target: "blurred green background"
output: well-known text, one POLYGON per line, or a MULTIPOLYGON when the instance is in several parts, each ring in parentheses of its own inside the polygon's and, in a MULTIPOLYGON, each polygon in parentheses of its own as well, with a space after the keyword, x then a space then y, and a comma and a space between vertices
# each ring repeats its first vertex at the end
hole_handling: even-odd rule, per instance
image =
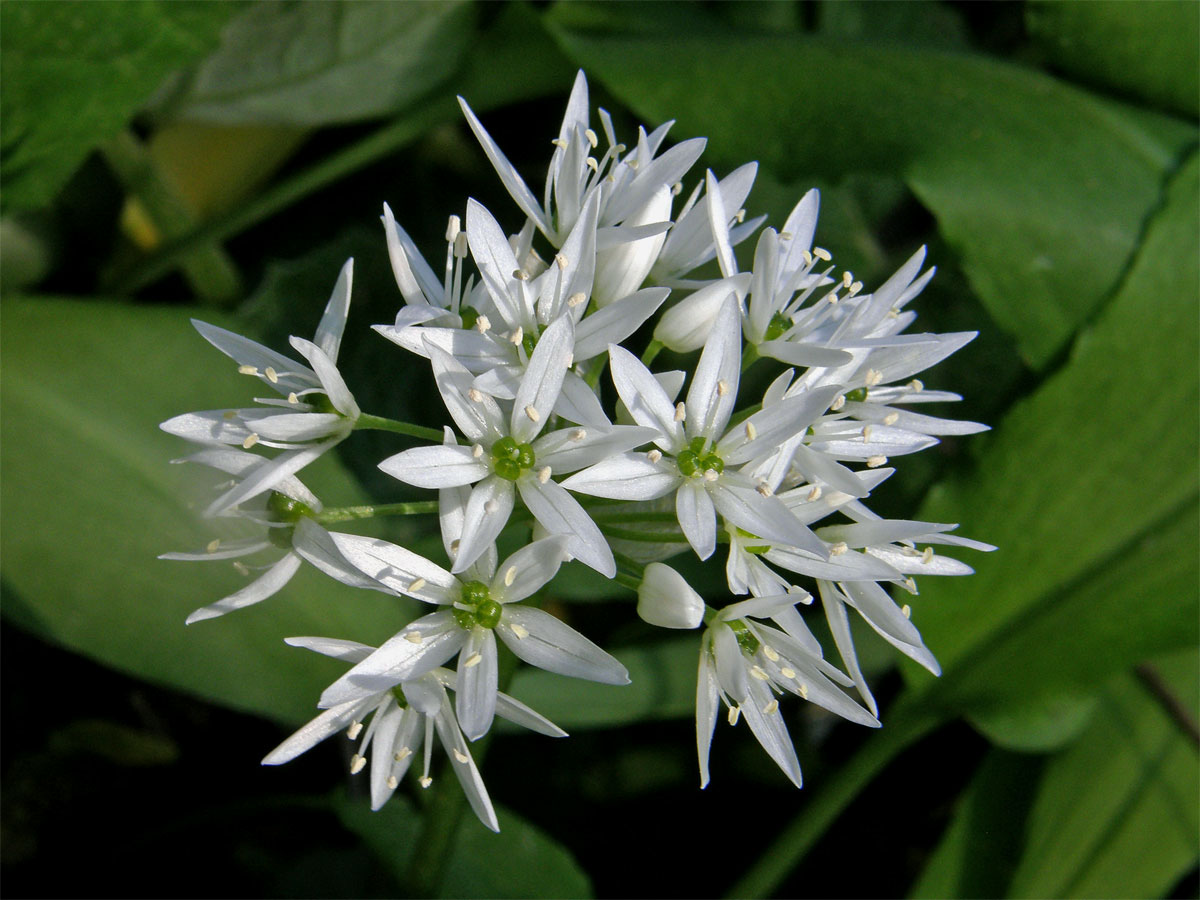
MULTIPOLYGON (((376 643, 405 622, 405 609, 306 573, 279 595, 230 619, 183 628, 184 616, 239 583, 231 568, 157 561, 158 553, 203 546, 213 534, 196 514, 205 478, 166 463, 185 449, 155 426, 177 412, 245 403, 246 383, 187 323, 195 315, 279 346, 313 328, 345 257, 357 261, 342 371, 365 410, 434 425, 444 419, 423 368, 369 331, 400 305, 377 217, 385 200, 431 260, 439 258, 446 217, 477 197, 512 231, 522 223, 460 117, 454 95, 463 94, 529 182, 538 186, 576 69, 624 135, 675 118, 670 138, 709 137, 704 163, 721 174, 752 158, 761 164, 748 209, 777 225, 808 187, 823 191, 817 242, 871 287, 924 242, 940 273, 916 304, 923 330, 979 330, 979 338, 924 379, 966 397, 948 415, 991 423, 995 431, 904 459, 874 506, 882 515, 950 522, 1001 549, 969 558, 975 577, 922 582, 913 617, 946 671, 940 680, 902 664, 872 634, 857 635, 883 708, 884 729, 869 734, 808 707, 788 713, 807 785, 795 792, 742 728, 718 733, 712 786, 699 792, 694 757, 695 635, 664 641, 634 618, 629 593, 579 572, 569 573, 554 609, 625 660, 636 683, 623 690, 519 673, 511 691, 573 732, 569 741, 501 734, 482 767, 504 828, 497 838, 465 819, 435 889, 441 896, 1197 896, 1198 371, 1200 300, 1197 136, 1200 5, 1193 2, 276 3, 4 2, 0 7, 0 385, 3 624, 3 873, 9 896, 389 896, 413 893, 410 866, 427 796, 404 791, 377 815, 346 771, 349 743, 334 739, 280 770, 257 761, 305 718, 340 666, 284 646, 283 636, 315 633, 376 643)), ((358 434, 305 479, 331 504, 416 497, 373 467, 401 438, 358 434)), ((438 540, 428 519, 374 526, 393 540, 417 547, 438 540)), ((719 602, 720 565, 692 573, 719 602)))

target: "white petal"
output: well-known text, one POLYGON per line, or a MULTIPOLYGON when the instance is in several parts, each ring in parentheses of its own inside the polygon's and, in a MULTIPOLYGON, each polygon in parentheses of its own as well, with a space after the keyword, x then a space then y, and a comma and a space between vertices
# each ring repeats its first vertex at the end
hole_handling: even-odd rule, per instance
POLYGON ((657 430, 640 426, 611 426, 606 429, 573 427, 559 430, 543 436, 533 445, 538 465, 548 465, 556 475, 572 472, 614 457, 635 447, 649 442, 658 436, 657 430))
POLYGON ((361 662, 377 649, 368 645, 353 641, 321 637, 299 636, 285 638, 285 643, 292 646, 308 649, 329 657, 354 663, 361 662))
POLYGON ((294 575, 300 566, 300 557, 293 553, 288 553, 265 573, 250 584, 238 591, 212 604, 196 610, 187 617, 186 624, 220 616, 232 611, 260 602, 282 589, 294 575))
POLYGON ((442 488, 455 487, 474 483, 486 477, 491 469, 485 461, 486 455, 477 459, 473 456, 471 447, 461 446, 432 445, 409 449, 379 462, 379 468, 384 472, 405 483, 424 488, 442 488))
POLYGON ((802 786, 801 772, 792 742, 777 705, 771 713, 764 712, 764 708, 774 701, 771 691, 764 683, 752 679, 749 699, 740 706, 743 715, 759 743, 785 774, 798 787, 802 786))
POLYGON ((353 258, 347 260, 340 272, 321 320, 314 335, 313 343, 323 351, 330 361, 336 364, 349 309, 353 275, 353 258))
POLYGON ((658 309, 669 294, 669 290, 665 288, 651 287, 630 294, 586 316, 576 327, 574 353, 576 362, 582 362, 605 351, 609 344, 619 344, 644 324, 658 309))
POLYGON ((449 701, 446 697, 442 705, 442 710, 434 719, 435 726, 444 748, 450 758, 453 771, 460 783, 472 809, 483 824, 494 832, 499 832, 499 827, 491 801, 465 740, 455 721, 449 701))
POLYGON ((710 780, 709 767, 710 748, 715 726, 718 707, 719 687, 714 664, 711 659, 707 641, 702 643, 698 668, 696 704, 696 735, 701 788, 706 787, 710 780))
POLYGON ((293 549, 303 558, 326 574, 342 583, 355 587, 383 590, 383 585, 369 577, 347 560, 338 548, 332 535, 310 518, 304 517, 297 523, 293 535, 293 549))
POLYGON ((739 465, 803 432, 813 421, 827 410, 829 405, 842 390, 837 386, 832 385, 803 392, 773 404, 748 417, 745 421, 729 431, 717 444, 717 451, 727 465, 739 465), (753 440, 748 439, 750 433, 756 435, 753 440))
POLYGON ((701 436, 712 439, 723 433, 737 399, 741 360, 741 314, 737 299, 729 295, 724 301, 715 319, 712 332, 700 356, 686 400, 687 417, 685 423, 686 434, 690 438, 701 436))
POLYGON ((267 465, 255 470, 229 491, 217 498, 205 511, 204 516, 215 516, 278 485, 315 460, 341 440, 340 437, 300 449, 282 453, 272 459, 267 465))
POLYGON ((680 483, 676 498, 676 510, 682 531, 701 560, 707 559, 714 552, 716 544, 716 514, 712 501, 704 485, 686 478, 680 483))
POLYGON ((411 711, 401 708, 388 698, 373 719, 374 733, 372 739, 370 766, 370 790, 372 811, 380 809, 391 796, 395 789, 389 786, 395 761, 393 756, 396 752, 396 738, 407 718, 416 718, 416 714, 411 711))
POLYGON ((518 206, 527 216, 538 224, 539 230, 548 235, 549 228, 540 205, 518 172, 495 143, 471 110, 463 98, 459 97, 459 103, 471 129, 480 143, 485 153, 495 169, 506 189, 518 206))
POLYGON ((625 453, 603 461, 570 476, 561 483, 565 489, 594 496, 625 500, 650 500, 667 495, 681 483, 681 477, 674 467, 662 461, 651 463, 644 454, 625 453))
POLYGON ((538 609, 513 604, 505 606, 501 622, 496 631, 511 651, 525 662, 551 672, 608 684, 621 685, 629 683, 627 671, 620 662, 572 628, 550 614, 538 609), (520 626, 525 636, 518 637, 513 626, 520 626))
POLYGON ((764 497, 754 489, 731 483, 731 479, 722 478, 708 486, 708 491, 717 509, 727 521, 746 531, 771 543, 792 546, 810 552, 822 558, 826 555, 826 549, 807 527, 791 514, 783 503, 776 496, 764 497))
POLYGON ((291 345, 308 359, 332 405, 341 413, 352 420, 358 417, 360 410, 333 360, 314 344, 297 337, 291 337, 291 345))
POLYGON ((474 200, 469 200, 466 217, 466 230, 472 256, 480 271, 489 294, 508 329, 532 326, 532 310, 525 309, 519 299, 522 295, 522 287, 513 274, 521 268, 502 229, 486 208, 474 200))
POLYGON ((467 504, 464 527, 452 572, 457 573, 464 571, 490 547, 506 524, 514 506, 515 494, 513 483, 492 474, 477 484, 473 490, 467 504))
POLYGON ((459 580, 439 566, 419 555, 399 546, 378 538, 334 532, 329 534, 340 554, 352 565, 366 575, 395 592, 427 602, 444 605, 456 602, 460 593, 459 580))
POLYGON ((296 731, 265 757, 262 761, 262 765, 278 765, 288 762, 330 736, 344 729, 352 721, 361 717, 377 702, 375 697, 369 697, 347 701, 325 711, 296 731))
POLYGON ((556 535, 530 543, 507 558, 497 569, 491 588, 492 597, 502 603, 510 603, 522 600, 536 592, 556 575, 561 565, 569 556, 566 549, 569 539, 563 535, 556 535))
POLYGON ((751 273, 744 273, 714 282, 689 295, 664 312, 655 328, 654 338, 676 352, 689 352, 702 348, 708 340, 718 314, 727 297, 733 294, 740 302, 748 290, 751 278, 751 273))
POLYGON ((221 541, 217 548, 212 551, 206 549, 194 552, 171 552, 158 555, 158 559, 182 561, 203 561, 231 559, 249 555, 273 546, 270 541, 255 538, 246 540, 232 541, 221 541))
POLYGON ((664 389, 646 367, 632 354, 617 345, 609 345, 610 367, 613 380, 620 396, 630 414, 639 425, 657 429, 663 437, 656 442, 661 450, 672 451, 683 443, 680 423, 675 420, 675 407, 664 389))
POLYGON ((448 411, 462 432, 471 443, 483 441, 487 446, 505 434, 504 419, 494 399, 473 388, 474 376, 451 355, 426 341, 426 346, 437 386, 448 411))
POLYGON ((591 387, 575 371, 568 371, 564 378, 561 391, 553 411, 557 415, 568 421, 595 428, 609 428, 611 425, 598 397, 591 387))
POLYGON ((571 357, 574 337, 574 325, 570 316, 563 315, 549 325, 541 335, 527 365, 515 398, 511 419, 511 436, 520 444, 533 440, 545 425, 557 401, 571 357))
POLYGON ((396 221, 389 206, 385 202, 382 216, 390 261, 396 282, 407 304, 418 304, 432 302, 443 294, 443 284, 426 262, 407 233, 396 221))
POLYGON ((832 594, 829 583, 821 579, 818 585, 827 620, 840 655, 860 695, 873 715, 878 716, 878 707, 859 665, 844 604, 832 594))
POLYGON ((612 552, 602 533, 581 505, 560 485, 552 481, 541 482, 535 477, 526 474, 518 482, 518 488, 528 509, 549 533, 568 535, 571 539, 567 546, 568 551, 577 559, 609 578, 615 576, 616 568, 612 552))
POLYGON ((277 373, 278 382, 270 382, 264 373, 260 379, 284 396, 293 391, 298 392, 316 386, 317 381, 315 373, 302 364, 245 337, 193 318, 192 324, 202 336, 222 352, 233 359, 241 366, 251 366, 263 374, 268 367, 277 373))
POLYGON ((472 629, 459 655, 456 695, 456 709, 460 725, 468 738, 473 741, 483 736, 490 729, 495 713, 498 684, 498 660, 495 638, 491 630, 479 627, 472 629), (477 660, 468 666, 468 660, 477 660))
POLYGON ((496 707, 497 715, 524 727, 550 737, 564 737, 568 734, 562 729, 524 704, 501 692, 497 694, 496 707))
POLYGON ((665 628, 682 629, 694 629, 702 623, 706 607, 704 601, 679 573, 670 567, 658 562, 653 562, 646 566, 642 581, 638 588, 638 599, 637 610, 639 617, 650 624, 665 628))

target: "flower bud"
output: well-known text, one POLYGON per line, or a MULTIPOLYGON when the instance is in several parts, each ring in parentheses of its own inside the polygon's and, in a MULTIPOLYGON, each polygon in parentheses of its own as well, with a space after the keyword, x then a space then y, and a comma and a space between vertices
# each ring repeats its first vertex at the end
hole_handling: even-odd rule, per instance
POLYGON ((728 296, 735 295, 740 305, 749 287, 751 273, 741 273, 709 284, 685 298, 662 315, 654 333, 654 339, 676 352, 689 352, 702 348, 708 339, 718 312, 728 296))
MULTIPOLYGON (((597 253, 592 298, 598 308, 636 292, 642 285, 657 259, 666 237, 665 231, 657 235, 623 243, 597 253)), ((627 226, 649 225, 668 221, 671 214, 671 194, 668 186, 663 185, 638 212, 628 217, 623 224, 627 226)))
POLYGON ((690 587, 681 575, 665 564, 654 562, 647 565, 642 582, 638 590, 637 614, 647 623, 666 628, 687 629, 696 628, 702 623, 706 605, 699 594, 690 587))

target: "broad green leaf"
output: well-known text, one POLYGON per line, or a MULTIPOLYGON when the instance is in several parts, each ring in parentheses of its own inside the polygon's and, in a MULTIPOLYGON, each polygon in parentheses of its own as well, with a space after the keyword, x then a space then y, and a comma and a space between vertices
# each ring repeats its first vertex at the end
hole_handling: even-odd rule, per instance
POLYGON ((1036 0, 1026 6, 1026 21, 1030 34, 1046 53, 1047 60, 1056 68, 1094 84, 1146 100, 1161 107, 1195 117, 1200 113, 1200 5, 1190 0, 1161 0, 1151 3, 1132 3, 1121 0, 1094 0, 1084 3, 1067 3, 1036 0))
POLYGON ((1021 854, 1024 823, 1030 807, 1043 761, 1038 757, 1011 753, 994 749, 984 759, 958 802, 954 817, 909 894, 912 898, 991 898, 1004 896, 1021 854))
POLYGON ((566 50, 597 80, 651 123, 676 119, 673 136, 707 135, 709 162, 723 171, 755 158, 785 181, 804 177, 834 180, 859 171, 900 174, 937 219, 940 230, 959 251, 973 287, 1001 326, 1014 334, 1027 361, 1043 367, 1110 294, 1135 248, 1148 215, 1161 201, 1161 182, 1194 136, 1193 128, 1170 120, 1150 128, 1120 108, 1033 71, 980 57, 789 36, 682 36, 669 40, 576 29, 577 3, 557 5, 549 15, 566 50))
POLYGON ((196 59, 215 45, 220 28, 238 6, 232 3, 170 2, 98 0, 46 3, 10 0, 0 5, 0 77, 4 85, 0 107, 0 171, 4 180, 4 205, 11 207, 35 207, 49 202, 91 150, 120 131, 168 74, 196 59))
POLYGON ((459 0, 421 0, 403 3, 258 3, 245 10, 223 33, 220 48, 203 62, 172 110, 175 115, 223 123, 269 123, 318 126, 381 117, 406 107, 454 73, 474 36, 474 7, 459 0))
POLYGON ((1179 364, 1194 357, 1197 340, 1197 164, 1194 157, 1171 185, 1165 207, 1153 221, 1130 272, 1094 327, 1079 336, 1068 363, 1031 396, 1014 407, 979 457, 974 470, 937 487, 918 518, 963 523, 963 532, 999 545, 999 551, 971 559, 977 574, 965 579, 919 579, 922 595, 913 601, 913 617, 947 674, 937 691, 983 713, 1042 694, 1084 688, 1146 656, 1195 642, 1197 631, 1195 498, 1197 487, 1198 384, 1195 372, 1179 364))
MULTIPOLYGON (((311 634, 378 643, 404 624, 406 607, 385 595, 345 588, 307 567, 276 596, 228 616, 184 627, 187 614, 234 591, 246 581, 227 563, 162 561, 160 552, 201 549, 220 532, 220 522, 202 522, 195 507, 204 505, 218 479, 197 467, 168 464, 193 449, 158 429, 158 423, 184 411, 246 404, 257 387, 192 329, 188 309, 126 306, 99 300, 7 299, 2 338, 4 446, 0 483, 5 519, 0 541, 5 587, 4 616, 69 649, 133 675, 289 723, 312 717, 318 693, 344 670, 344 665, 283 644, 284 636, 311 634)), ((363 502, 359 489, 329 453, 302 477, 329 506, 363 502)))
POLYGON ((627 668, 631 681, 629 685, 615 686, 559 676, 539 669, 523 667, 514 676, 510 693, 568 731, 583 729, 610 727, 642 720, 689 717, 694 713, 699 644, 699 635, 694 634, 670 639, 656 645, 609 649, 627 668))
MULTIPOLYGON (((1012 881, 1009 897, 1162 897, 1196 864, 1200 851, 1200 816, 1196 802, 1200 783, 1195 746, 1138 679, 1125 674, 1105 688, 1094 723, 1079 740, 1048 763, 1030 814, 1025 852, 1012 881)), ((1160 660, 1155 667, 1177 698, 1196 715, 1200 659, 1194 649, 1160 660)))
MULTIPOLYGON (((468 810, 458 828, 450 859, 443 866, 444 880, 436 896, 447 898, 592 897, 592 889, 587 875, 560 843, 510 810, 498 806, 497 815, 501 830, 497 835, 484 828, 468 810)), ((359 836, 402 885, 405 881, 423 820, 411 801, 397 794, 377 812, 372 812, 364 797, 352 799, 341 795, 334 798, 334 807, 344 826, 359 836)), ((446 784, 453 790, 459 785, 446 784)))

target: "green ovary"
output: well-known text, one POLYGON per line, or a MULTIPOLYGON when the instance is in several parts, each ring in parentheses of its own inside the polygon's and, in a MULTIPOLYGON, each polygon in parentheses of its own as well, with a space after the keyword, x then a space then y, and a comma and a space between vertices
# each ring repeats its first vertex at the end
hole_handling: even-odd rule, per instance
POLYGON ((511 481, 516 481, 522 472, 533 467, 536 460, 535 454, 530 444, 518 444, 512 437, 505 437, 496 442, 491 449, 493 471, 502 478, 511 481))
POLYGON ((706 439, 702 437, 694 437, 686 449, 680 452, 676 458, 677 465, 681 473, 687 477, 699 477, 709 470, 713 470, 719 474, 723 472, 724 465, 722 460, 713 450, 706 450, 706 439))
POLYGON ((503 606, 491 598, 489 588, 481 582, 471 581, 462 584, 461 605, 468 608, 454 608, 454 618, 461 628, 468 629, 479 627, 493 629, 499 624, 503 606))
POLYGON ((739 646, 743 653, 752 656, 757 652, 760 646, 760 642, 750 631, 747 625, 741 620, 735 620, 728 623, 729 626, 734 633, 739 646))

